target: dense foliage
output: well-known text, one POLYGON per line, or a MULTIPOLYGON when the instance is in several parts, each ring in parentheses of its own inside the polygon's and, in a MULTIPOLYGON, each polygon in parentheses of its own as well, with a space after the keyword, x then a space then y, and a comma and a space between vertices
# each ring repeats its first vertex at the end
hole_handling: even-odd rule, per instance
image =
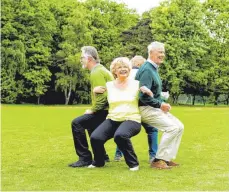
POLYGON ((102 63, 108 68, 110 63, 115 57, 122 56, 132 57, 137 54, 147 57, 147 45, 153 41, 160 41, 166 44, 166 60, 160 71, 165 89, 170 91, 172 103, 176 103, 180 94, 192 95, 194 105, 196 96, 201 96, 205 104, 207 97, 209 102, 217 104, 220 98, 228 105, 229 99, 229 0, 211 0, 201 3, 197 0, 164 0, 161 5, 146 12, 141 16, 137 14, 135 10, 129 9, 127 5, 109 0, 88 0, 84 1, 70 0, 2 0, 2 55, 1 78, 1 103, 27 103, 60 104, 90 103, 89 72, 82 69, 80 62, 80 48, 85 45, 93 45, 98 49, 102 63))

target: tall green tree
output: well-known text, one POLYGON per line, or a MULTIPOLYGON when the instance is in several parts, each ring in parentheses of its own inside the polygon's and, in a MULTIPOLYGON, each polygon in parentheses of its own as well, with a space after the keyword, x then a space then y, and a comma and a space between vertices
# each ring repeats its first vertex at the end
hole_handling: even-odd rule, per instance
POLYGON ((127 5, 108 0, 86 0, 85 5, 88 10, 89 15, 91 23, 89 27, 92 34, 93 45, 98 49, 102 63, 109 68, 111 62, 114 58, 119 56, 123 56, 123 53, 121 51, 122 46, 121 37, 121 33, 126 30, 135 25, 136 25, 138 17, 139 17, 135 11, 127 8, 127 5))
POLYGON ((40 104, 40 96, 45 94, 46 90, 47 92, 47 87, 49 87, 45 84, 50 81, 51 73, 48 68, 42 67, 43 68, 37 67, 34 69, 27 70, 27 71, 23 74, 27 81, 26 82, 28 88, 25 90, 27 91, 29 95, 34 96, 37 98, 37 104, 40 104))
MULTIPOLYGON (((2 24, 2 55, 3 53, 2 68, 4 69, 4 73, 7 74, 11 81, 7 81, 12 83, 17 82, 22 82, 20 89, 23 89, 23 91, 19 91, 19 89, 14 89, 17 93, 15 99, 20 95, 18 95, 20 92, 21 97, 32 97, 35 95, 29 91, 31 87, 27 87, 29 79, 24 75, 36 70, 39 72, 43 73, 42 70, 37 70, 37 68, 47 67, 50 63, 49 61, 51 48, 52 36, 56 28, 56 23, 54 17, 50 11, 48 5, 46 1, 30 0, 13 1, 9 0, 3 0, 3 13, 4 15, 2 24)), ((6 96, 14 92, 3 87, 6 96)), ((42 86, 47 87, 44 83, 42 86)), ((15 83, 16 85, 19 83, 15 83)))
POLYGON ((143 17, 139 18, 137 24, 129 29, 123 32, 122 33, 121 38, 122 36, 122 42, 123 46, 121 49, 121 53, 122 51, 123 55, 127 56, 130 58, 136 55, 140 55, 146 58, 148 57, 147 47, 149 44, 149 43, 153 41, 152 31, 151 26, 151 22, 152 24, 151 18, 149 14, 149 12, 145 12, 142 16, 143 17))
POLYGON ((53 63, 56 67, 57 71, 55 74, 56 78, 55 85, 56 90, 61 90, 64 94, 65 100, 65 104, 68 104, 72 94, 74 91, 77 94, 78 89, 88 90, 88 77, 85 72, 81 69, 80 58, 79 56, 81 47, 86 44, 91 44, 92 40, 91 38, 91 34, 88 28, 90 22, 85 7, 79 2, 72 0, 70 1, 57 1, 57 3, 52 3, 50 4, 52 12, 54 13, 57 23, 57 32, 53 35, 57 43, 53 50, 53 63))
POLYGON ((217 106, 220 94, 226 94, 228 99, 229 95, 229 0, 209 0, 204 3, 205 12, 205 16, 204 23, 206 26, 209 33, 209 39, 208 44, 210 45, 210 49, 208 54, 209 56, 209 62, 210 66, 209 75, 208 82, 209 80, 209 90, 214 97, 214 102, 217 106))
POLYGON ((196 94, 195 90, 199 87, 206 86, 206 78, 205 67, 203 64, 202 57, 206 54, 209 47, 205 44, 207 36, 206 30, 202 23, 204 15, 202 10, 202 6, 198 0, 172 0, 163 2, 159 7, 152 10, 151 15, 152 22, 151 26, 154 40, 160 41, 166 44, 166 63, 161 67, 160 72, 162 74, 162 78, 169 88, 174 103, 177 101, 178 97, 183 91, 185 87, 189 86, 193 90, 191 94, 196 94))
POLYGON ((3 0, 2 3, 2 11, 1 9, 2 15, 1 22, 2 26, 1 33, 2 43, 1 41, 2 46, 1 51, 1 92, 1 102, 6 103, 12 103, 16 102, 18 94, 22 93, 21 89, 22 89, 21 83, 17 83, 17 74, 23 73, 27 66, 26 59, 26 49, 24 43, 23 44, 24 37, 18 33, 18 28, 17 30, 18 23, 15 21, 17 16, 15 12, 17 8, 14 5, 14 1, 10 0, 3 0))

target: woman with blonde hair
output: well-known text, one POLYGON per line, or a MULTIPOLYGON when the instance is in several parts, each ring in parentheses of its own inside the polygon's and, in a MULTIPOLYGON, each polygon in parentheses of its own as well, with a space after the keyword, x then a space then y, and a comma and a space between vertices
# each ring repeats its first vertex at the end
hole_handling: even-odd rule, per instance
POLYGON ((139 168, 139 163, 136 155, 133 148, 130 138, 136 135, 140 132, 141 126, 141 117, 139 111, 138 105, 139 95, 139 81, 128 78, 131 70, 131 65, 129 59, 125 57, 118 57, 112 62, 110 67, 111 71, 115 78, 115 80, 106 83, 107 98, 109 105, 109 111, 106 119, 92 134, 90 138, 93 151, 94 155, 94 162, 88 168, 102 167, 105 165, 104 156, 104 146, 105 142, 114 137, 114 140, 119 148, 123 153, 126 163, 131 171, 137 171, 139 168))

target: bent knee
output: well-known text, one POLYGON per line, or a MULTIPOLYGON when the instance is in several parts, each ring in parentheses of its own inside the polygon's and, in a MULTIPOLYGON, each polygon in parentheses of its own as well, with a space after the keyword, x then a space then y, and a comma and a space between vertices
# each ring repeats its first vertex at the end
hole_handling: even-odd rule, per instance
POLYGON ((184 129, 184 124, 182 123, 181 122, 179 128, 183 133, 184 129))
POLYGON ((183 133, 184 129, 184 127, 183 123, 179 123, 176 127, 176 132, 181 133, 183 133))
POLYGON ((73 119, 75 120, 72 120, 71 124, 72 130, 76 130, 75 131, 82 129, 82 127, 77 119, 73 119))
POLYGON ((171 126, 170 130, 169 131, 173 132, 180 133, 184 131, 184 127, 183 123, 181 123, 171 126))
POLYGON ((117 134, 115 135, 114 136, 114 140, 115 142, 128 139, 128 137, 124 134, 117 134))
POLYGON ((101 135, 93 134, 93 132, 90 138, 90 139, 92 143, 95 142, 99 142, 104 143, 105 141, 105 140, 101 135))

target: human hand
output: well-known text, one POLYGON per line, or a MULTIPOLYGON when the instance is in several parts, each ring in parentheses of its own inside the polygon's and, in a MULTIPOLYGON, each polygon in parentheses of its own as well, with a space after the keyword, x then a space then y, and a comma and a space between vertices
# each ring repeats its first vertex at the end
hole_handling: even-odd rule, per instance
POLYGON ((100 94, 104 93, 106 91, 106 87, 100 86, 98 86, 93 89, 93 93, 100 94))
POLYGON ((165 111, 165 113, 170 111, 171 109, 171 108, 170 104, 163 102, 162 103, 160 108, 164 113, 165 111))
POLYGON ((84 114, 93 114, 95 112, 91 111, 93 110, 87 109, 84 114))
POLYGON ((152 91, 148 88, 146 86, 142 86, 141 88, 140 86, 140 91, 145 94, 150 95, 148 96, 153 97, 154 96, 152 91))
POLYGON ((165 92, 161 92, 161 98, 164 100, 168 100, 168 99, 170 95, 169 96, 169 91, 165 92))

